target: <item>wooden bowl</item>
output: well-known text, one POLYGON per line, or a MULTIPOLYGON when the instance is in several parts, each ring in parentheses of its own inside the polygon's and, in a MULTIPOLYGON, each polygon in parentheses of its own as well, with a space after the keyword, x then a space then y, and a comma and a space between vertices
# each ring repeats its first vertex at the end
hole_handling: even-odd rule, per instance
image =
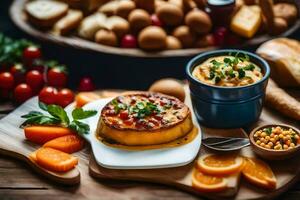
POLYGON ((292 126, 284 124, 268 124, 257 127, 253 130, 252 131, 249 136, 249 138, 251 145, 253 151, 261 157, 270 160, 281 160, 289 158, 298 154, 300 149, 300 144, 297 144, 294 148, 286 150, 281 150, 267 149, 260 146, 255 143, 254 139, 254 135, 256 131, 264 129, 264 128, 273 127, 279 126, 285 128, 289 128, 293 129, 300 137, 300 131, 296 128, 292 126))
MULTIPOLYGON (((29 23, 24 12, 24 4, 29 0, 14 0, 10 8, 10 15, 12 20, 19 28, 27 33, 32 36, 41 40, 51 42, 63 46, 71 47, 77 49, 92 51, 100 53, 111 54, 115 55, 120 56, 147 58, 156 58, 154 59, 164 58, 185 57, 183 58, 194 56, 200 53, 226 47, 220 47, 214 46, 199 48, 180 49, 176 50, 167 50, 151 52, 138 49, 127 49, 116 47, 112 47, 99 44, 92 41, 86 40, 79 37, 74 34, 67 36, 57 36, 52 34, 48 31, 43 31, 36 28, 29 23)), ((300 18, 295 23, 289 27, 289 29, 279 35, 273 36, 266 34, 262 34, 258 35, 253 38, 246 41, 241 44, 237 44, 236 46, 230 45, 227 47, 233 48, 231 47, 240 48, 253 47, 257 46, 266 41, 272 39, 279 37, 286 37, 290 35, 296 31, 300 26, 300 18)), ((297 0, 285 0, 283 1, 291 2, 295 3, 297 0)), ((298 13, 300 12, 300 8, 297 3, 298 13)))

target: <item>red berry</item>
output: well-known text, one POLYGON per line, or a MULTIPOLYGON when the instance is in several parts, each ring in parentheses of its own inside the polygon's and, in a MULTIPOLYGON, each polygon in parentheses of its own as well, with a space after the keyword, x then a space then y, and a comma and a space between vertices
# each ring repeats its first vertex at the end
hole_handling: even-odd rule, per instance
POLYGON ((23 84, 19 84, 14 90, 14 98, 17 103, 21 103, 24 102, 33 96, 33 92, 31 88, 28 84, 22 83, 23 84))
POLYGON ((44 79, 42 73, 36 70, 33 70, 29 71, 26 75, 26 83, 30 86, 34 93, 37 93, 44 85, 44 79))
POLYGON ((65 89, 67 88, 60 90, 57 94, 56 99, 56 103, 61 106, 64 107, 65 107, 74 101, 74 93, 69 89, 65 89))
POLYGON ((225 40, 228 33, 228 32, 227 28, 223 27, 220 27, 216 29, 213 34, 214 35, 214 39, 215 43, 217 46, 221 46, 225 44, 225 40))
POLYGON ((53 87, 47 86, 49 87, 45 87, 40 91, 39 96, 39 101, 40 101, 46 104, 55 104, 57 100, 57 89, 56 89, 53 87))
POLYGON ((23 52, 23 58, 26 65, 27 66, 31 66, 34 60, 37 59, 41 58, 42 55, 40 49, 38 47, 32 46, 28 46, 30 47, 25 48, 23 52))
POLYGON ((89 77, 85 77, 81 79, 79 84, 78 91, 93 91, 95 88, 94 84, 91 78, 89 77))
POLYGON ((158 18, 156 14, 152 14, 151 17, 151 21, 152 25, 162 27, 163 25, 163 24, 159 18, 158 18))
POLYGON ((10 68, 10 72, 13 76, 14 77, 15 85, 19 84, 25 81, 25 70, 22 64, 17 64, 15 65, 10 68))
POLYGON ((135 37, 135 36, 128 34, 126 35, 122 38, 121 45, 122 48, 136 48, 137 46, 137 41, 135 37))
POLYGON ((13 75, 9 72, 3 72, 1 73, 0 74, 0 88, 5 89, 12 89, 14 85, 14 79, 13 75))
POLYGON ((47 76, 48 85, 61 88, 65 87, 67 82, 67 76, 65 72, 59 68, 53 68, 48 71, 47 76))

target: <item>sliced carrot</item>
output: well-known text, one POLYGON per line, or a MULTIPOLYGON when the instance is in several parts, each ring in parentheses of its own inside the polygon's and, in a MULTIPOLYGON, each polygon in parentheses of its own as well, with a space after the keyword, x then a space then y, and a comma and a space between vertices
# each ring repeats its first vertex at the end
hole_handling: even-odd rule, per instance
POLYGON ((82 149, 84 145, 84 140, 77 135, 67 135, 49 141, 42 146, 47 147, 49 147, 62 151, 66 153, 73 153, 82 149))
POLYGON ((81 107, 85 105, 86 104, 99 99, 102 98, 99 95, 93 92, 81 92, 77 94, 75 98, 76 106, 77 107, 81 107))
POLYGON ((33 143, 43 144, 53 139, 67 135, 74 134, 74 131, 70 129, 62 127, 48 126, 31 126, 24 128, 25 137, 30 141, 35 142, 33 143))
POLYGON ((61 172, 65 172, 70 170, 75 167, 78 163, 78 158, 66 153, 52 148, 47 147, 43 147, 39 149, 38 149, 36 153, 36 160, 39 165, 51 171, 61 172))

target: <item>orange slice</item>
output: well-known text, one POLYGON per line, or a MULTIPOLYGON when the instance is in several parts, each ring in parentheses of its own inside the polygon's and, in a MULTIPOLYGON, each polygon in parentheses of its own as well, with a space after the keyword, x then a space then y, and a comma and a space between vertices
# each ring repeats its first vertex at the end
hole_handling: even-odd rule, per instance
POLYGON ((244 165, 242 172, 242 173, 247 180, 255 185, 259 186, 266 189, 275 189, 276 187, 276 178, 273 173, 272 169, 269 166, 269 165, 262 161, 258 159, 252 158, 245 158, 244 165))
POLYGON ((78 158, 66 153, 52 148, 47 147, 43 147, 39 149, 38 149, 36 153, 36 162, 41 166, 51 171, 64 172, 68 171, 75 167, 78 163, 78 158))
POLYGON ((210 154, 212 155, 205 155, 200 157, 197 163, 197 166, 199 170, 206 174, 208 174, 216 176, 223 175, 227 175, 239 172, 241 169, 243 165, 243 158, 239 156, 232 154, 224 154, 214 155, 210 154))
POLYGON ((227 179, 222 177, 218 177, 204 174, 198 170, 194 169, 192 177, 192 186, 196 189, 202 192, 219 192, 225 190, 227 187, 227 179))

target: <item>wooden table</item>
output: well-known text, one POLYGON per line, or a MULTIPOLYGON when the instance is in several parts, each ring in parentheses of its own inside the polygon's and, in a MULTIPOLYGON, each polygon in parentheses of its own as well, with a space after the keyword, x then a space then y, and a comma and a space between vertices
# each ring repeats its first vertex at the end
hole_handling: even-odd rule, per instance
MULTIPOLYGON (((66 186, 58 185, 38 175, 25 164, 17 160, 7 157, 1 155, 0 160, 0 199, 28 199, 32 200, 37 199, 41 199, 45 200, 49 199, 53 200, 70 199, 96 199, 94 198, 101 199, 146 199, 152 200, 167 199, 199 199, 198 197, 166 186, 146 183, 122 181, 99 181, 91 177, 86 173, 82 175, 81 179, 86 179, 84 184, 88 183, 88 185, 79 190, 77 186, 66 186)), ((300 199, 300 181, 293 188, 277 199, 300 199)), ((0 118, 4 117, 13 106, 9 104, 0 104, 0 118)), ((87 149, 87 154, 88 152, 90 149, 87 149)))

